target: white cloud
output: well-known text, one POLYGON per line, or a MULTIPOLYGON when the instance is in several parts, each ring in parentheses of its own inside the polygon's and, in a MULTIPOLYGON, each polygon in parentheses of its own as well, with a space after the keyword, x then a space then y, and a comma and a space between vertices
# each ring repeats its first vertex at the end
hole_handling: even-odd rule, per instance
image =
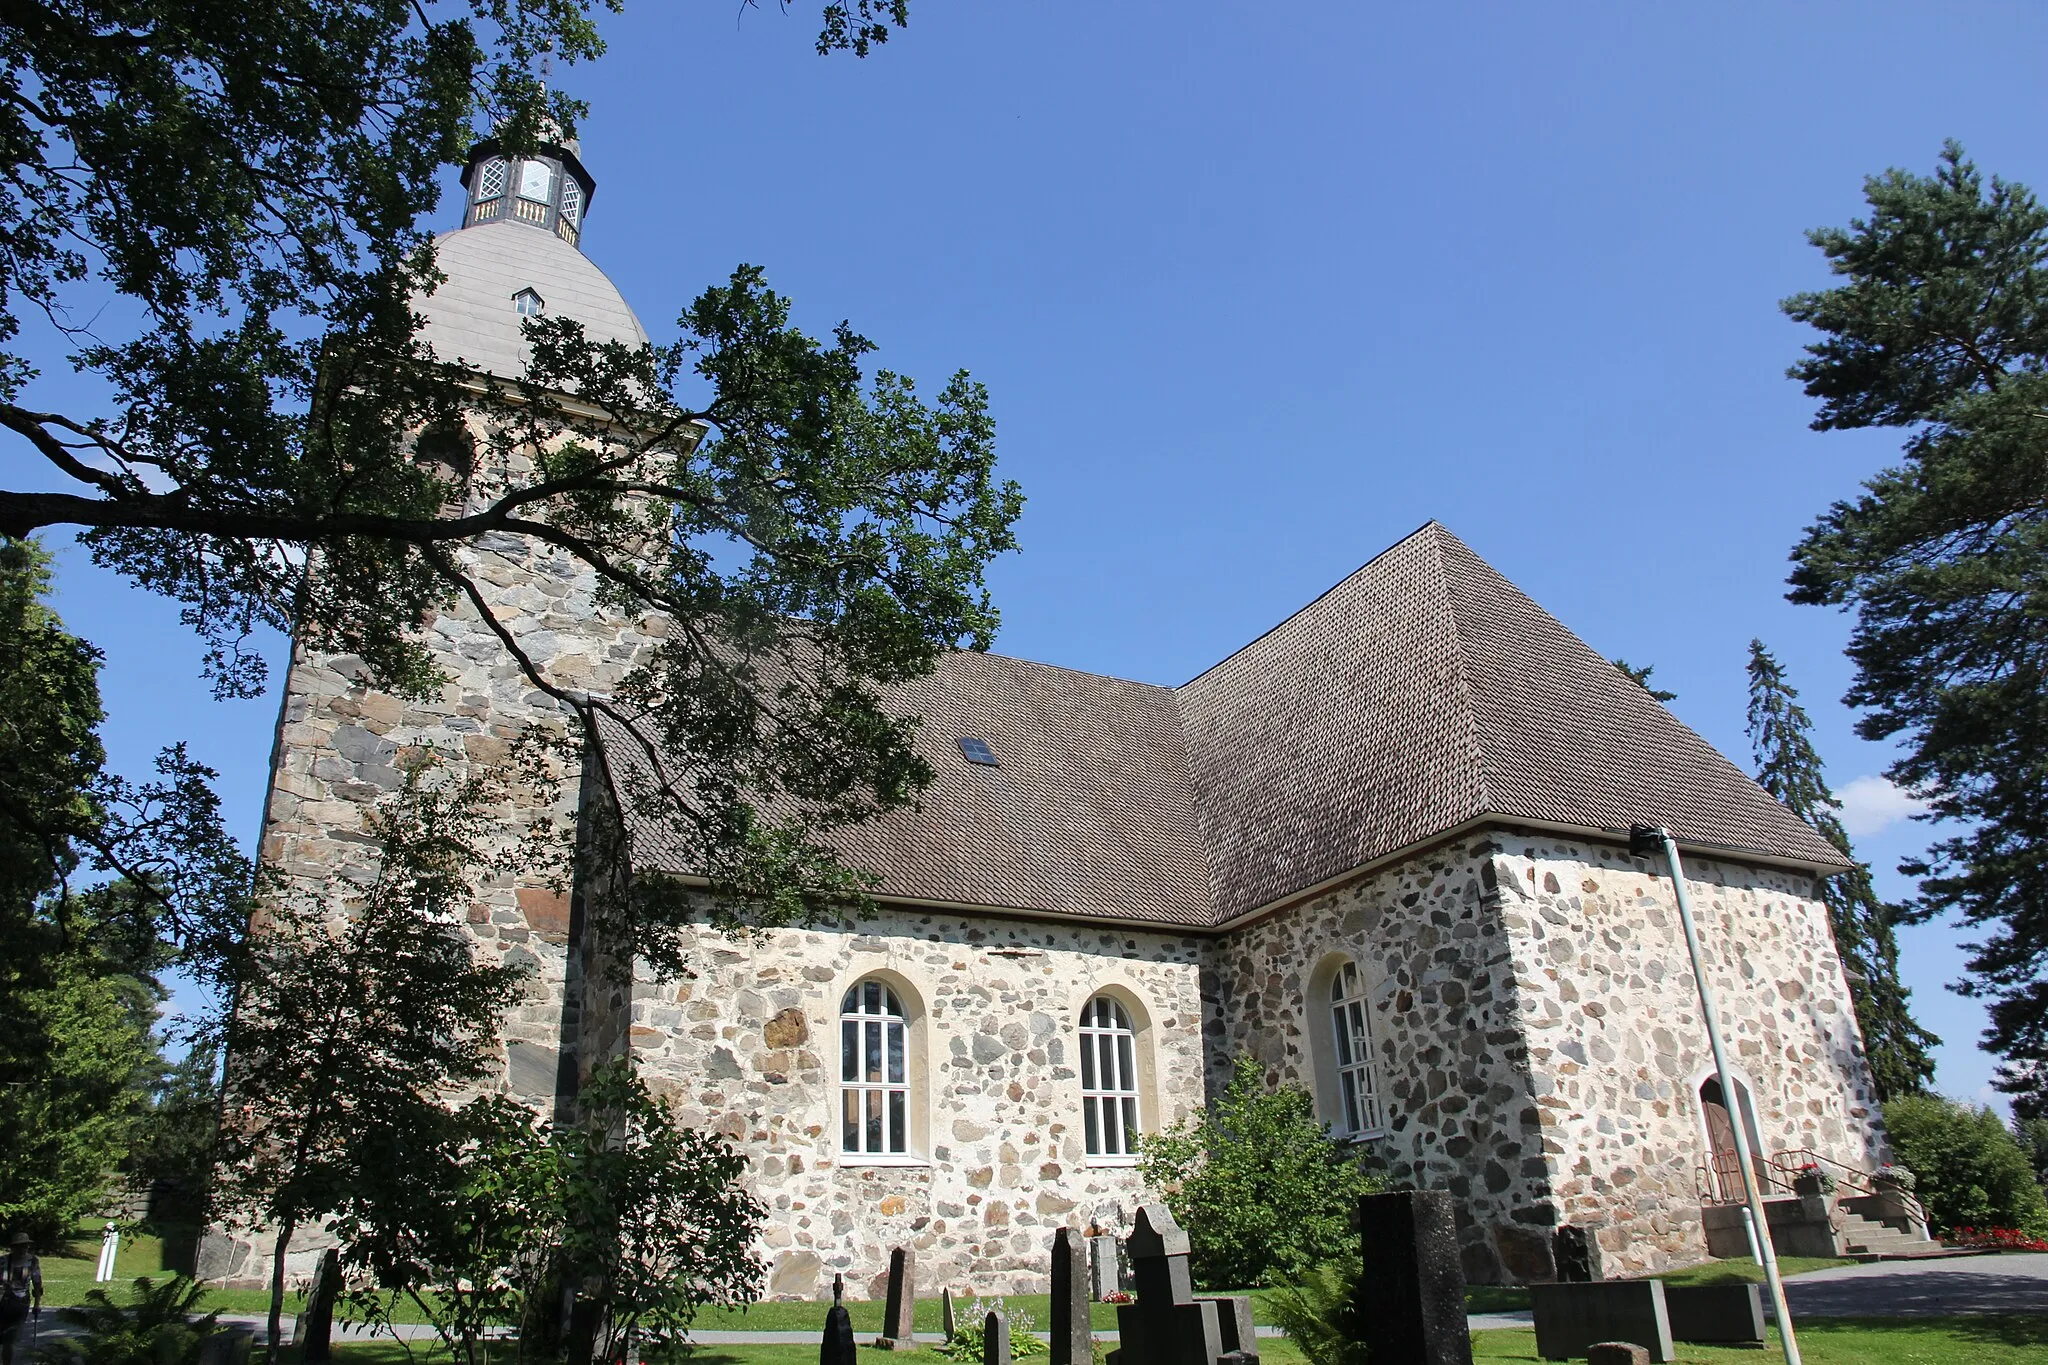
POLYGON ((1867 775, 1855 778, 1837 793, 1840 818, 1845 829, 1851 837, 1860 838, 1875 835, 1927 808, 1926 802, 1914 797, 1880 775, 1867 775))

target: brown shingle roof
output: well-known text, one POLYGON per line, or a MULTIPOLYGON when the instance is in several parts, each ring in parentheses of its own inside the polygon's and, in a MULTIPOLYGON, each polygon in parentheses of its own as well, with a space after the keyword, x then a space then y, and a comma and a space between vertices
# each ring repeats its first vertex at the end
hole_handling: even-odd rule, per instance
MULTIPOLYGON (((840 856, 881 875, 884 896, 1191 928, 1211 928, 1486 815, 1589 830, 1618 829, 1637 821, 1668 824, 1681 840, 1824 869, 1845 865, 1835 851, 1708 744, 1434 521, 1389 549, 1273 630, 1176 690, 990 655, 957 653, 891 699, 902 712, 923 717, 917 745, 938 774, 918 808, 892 812, 839 836, 840 856), (968 763, 956 745, 962 735, 986 740, 1002 766, 968 763)), ((636 831, 636 853, 660 848, 658 831, 636 831)))

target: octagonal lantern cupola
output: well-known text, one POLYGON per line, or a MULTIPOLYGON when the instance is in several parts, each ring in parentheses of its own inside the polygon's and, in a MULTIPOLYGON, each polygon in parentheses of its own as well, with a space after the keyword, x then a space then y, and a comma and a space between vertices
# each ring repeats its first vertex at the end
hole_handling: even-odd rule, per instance
POLYGON ((580 162, 574 142, 541 142, 524 156, 507 156, 496 138, 480 141, 472 150, 461 178, 468 197, 463 223, 464 228, 502 221, 519 223, 551 233, 580 250, 581 231, 595 187, 594 179, 580 162))

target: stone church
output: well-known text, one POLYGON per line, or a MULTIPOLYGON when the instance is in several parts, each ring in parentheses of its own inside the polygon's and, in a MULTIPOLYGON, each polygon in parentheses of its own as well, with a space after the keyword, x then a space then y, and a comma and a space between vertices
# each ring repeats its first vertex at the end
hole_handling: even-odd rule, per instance
MULTIPOLYGON (((1308 1087, 1331 1129, 1369 1145, 1397 1180, 1457 1197, 1466 1276, 1477 1282, 1548 1278, 1556 1226, 1595 1228, 1610 1271, 1653 1270, 1704 1257, 1703 1219, 1741 1123, 1765 1153, 1810 1153, 1866 1171, 1883 1157, 1872 1083, 1816 880, 1845 865, 1833 848, 1441 525, 1431 521, 1199 676, 1172 688, 989 654, 960 653, 899 694, 937 778, 920 803, 850 832, 841 854, 882 877, 879 916, 731 940, 704 926, 691 940, 693 979, 637 982, 602 1047, 629 1051, 689 1122, 721 1130, 749 1155, 772 1296, 817 1296, 838 1272, 868 1291, 894 1245, 915 1244, 927 1283, 986 1292, 1041 1286, 1053 1228, 1095 1222, 1122 1231, 1141 1197, 1135 1155, 1144 1136, 1196 1113, 1244 1054, 1273 1082, 1308 1087), (1668 824, 1683 846, 1743 1093, 1725 1098, 1714 1081, 1669 882, 1626 849, 1633 822, 1668 824)), ((261 856, 288 876, 316 883, 364 856, 360 820, 406 746, 429 743, 488 762, 528 725, 563 723, 463 608, 435 621, 431 635, 451 682, 435 702, 403 701, 362 686, 359 660, 295 651, 285 692, 261 856)), ((595 184, 571 146, 512 161, 484 143, 464 173, 465 218, 437 247, 445 282, 418 305, 437 353, 493 375, 522 371, 521 320, 541 311, 578 318, 595 338, 646 339, 632 309, 579 245, 595 184)), ((538 880, 493 884, 469 916, 481 950, 533 968, 530 996, 506 1021, 505 1084, 547 1109, 601 1045, 583 1018, 587 961, 569 899, 538 880)), ((547 639, 547 665, 599 693, 628 666, 645 624, 604 615, 587 581, 543 546, 507 542, 481 570, 497 610, 547 639)), ((638 829, 633 856, 661 869, 661 830, 638 829)))

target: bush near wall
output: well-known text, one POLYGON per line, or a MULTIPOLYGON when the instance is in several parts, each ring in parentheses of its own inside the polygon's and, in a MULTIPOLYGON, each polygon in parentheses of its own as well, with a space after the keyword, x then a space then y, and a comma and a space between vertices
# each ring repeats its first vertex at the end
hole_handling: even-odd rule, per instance
POLYGON ((1917 1176, 1916 1194, 1927 1210, 1933 1231, 1940 1235, 1964 1228, 2001 1227, 2017 1229, 2034 1237, 2048 1236, 2048 1205, 2028 1158, 2008 1128, 1989 1107, 1975 1107, 1932 1095, 1913 1095, 1896 1098, 1884 1106, 1885 1121, 1895 1158, 1917 1176))

